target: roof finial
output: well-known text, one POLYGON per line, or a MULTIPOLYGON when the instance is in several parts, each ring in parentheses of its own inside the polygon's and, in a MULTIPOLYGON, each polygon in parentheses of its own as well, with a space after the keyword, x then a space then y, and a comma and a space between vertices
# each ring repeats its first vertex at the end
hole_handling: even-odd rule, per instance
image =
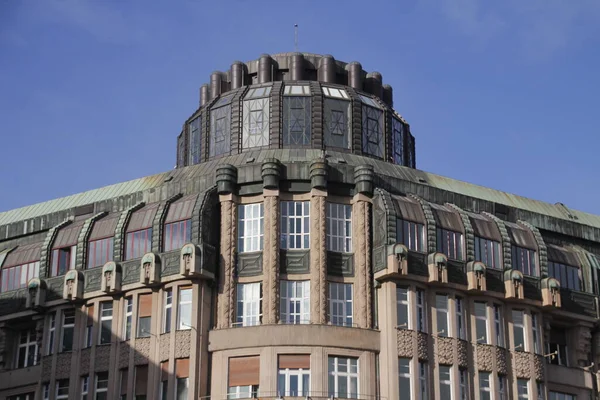
POLYGON ((298 24, 294 24, 295 32, 295 50, 297 53, 298 49, 298 24))

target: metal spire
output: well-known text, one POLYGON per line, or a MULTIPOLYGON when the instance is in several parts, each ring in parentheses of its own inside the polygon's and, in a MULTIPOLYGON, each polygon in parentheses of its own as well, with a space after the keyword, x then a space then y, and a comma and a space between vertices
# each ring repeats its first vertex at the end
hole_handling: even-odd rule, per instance
POLYGON ((297 53, 298 49, 298 24, 294 24, 295 34, 295 50, 297 53))

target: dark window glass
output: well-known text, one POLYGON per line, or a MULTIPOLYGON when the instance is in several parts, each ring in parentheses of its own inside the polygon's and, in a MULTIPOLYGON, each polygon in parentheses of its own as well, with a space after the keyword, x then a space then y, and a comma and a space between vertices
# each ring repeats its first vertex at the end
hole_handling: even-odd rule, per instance
POLYGON ((164 239, 163 248, 164 251, 169 251, 183 247, 184 244, 191 241, 191 219, 170 223, 165 225, 164 239))
POLYGON ((0 292, 4 292, 26 287, 30 279, 39 276, 39 261, 30 262, 30 263, 12 267, 3 269, 1 271, 1 275, 0 280, 1 288, 0 292))
POLYGON ((424 232, 424 224, 420 224, 399 219, 397 221, 397 236, 398 242, 404 244, 408 249, 413 251, 424 252, 424 243, 425 239, 424 232))
POLYGON ((311 112, 311 101, 310 97, 284 97, 283 104, 284 109, 283 116, 283 145, 309 145, 311 138, 311 122, 310 118, 311 112))
POLYGON ((230 104, 225 106, 213 109, 210 114, 211 122, 211 127, 209 137, 209 156, 212 157, 227 154, 230 152, 230 140, 231 134, 230 130, 231 112, 231 108, 230 104))
POLYGON ((512 253, 512 259, 513 269, 519 270, 525 275, 538 276, 538 273, 536 265, 535 252, 534 250, 527 249, 512 245, 511 249, 512 253))
POLYGON ((402 122, 394 118, 392 123, 392 127, 393 133, 392 132, 393 148, 393 161, 395 164, 404 165, 404 128, 402 122))
POLYGON ((502 248, 499 242, 479 237, 476 236, 474 241, 475 243, 475 260, 483 262, 488 268, 498 269, 502 269, 501 260, 501 254, 502 248))
POLYGON ((99 344, 108 344, 111 342, 112 330, 112 326, 113 306, 112 301, 101 302, 100 323, 100 327, 99 344))
POLYGON ((188 127, 189 139, 190 143, 189 150, 189 165, 197 164, 200 162, 201 148, 201 117, 197 117, 189 123, 188 127))
POLYGON ((88 269, 102 266, 113 259, 114 239, 113 237, 110 237, 89 242, 88 247, 88 262, 87 267, 88 269))
POLYGON ((568 265, 550 261, 548 263, 548 275, 556 279, 560 282, 561 287, 570 289, 578 291, 581 291, 581 281, 578 267, 568 265))
POLYGON ((363 105, 362 110, 363 117, 362 118, 362 150, 366 153, 378 157, 383 158, 384 147, 383 128, 384 124, 383 119, 383 112, 376 108, 363 105))
POLYGON ((52 253, 52 276, 58 276, 63 275, 70 269, 71 261, 71 247, 56 249, 54 249, 52 253))
POLYGON ((151 317, 140 317, 138 320, 138 332, 137 337, 150 337, 151 335, 151 317))
POLYGON ((324 99, 324 126, 325 142, 326 146, 345 148, 350 148, 350 126, 348 122, 350 114, 350 102, 343 100, 337 100, 329 98, 324 99))
POLYGON ((127 233, 126 238, 126 245, 125 260, 140 258, 146 253, 151 251, 152 233, 152 228, 148 228, 143 230, 132 232, 127 233))
POLYGON ((546 360, 552 364, 559 365, 568 366, 567 339, 566 331, 560 328, 552 327, 550 331, 549 340, 547 344, 548 354, 556 353, 552 356, 548 356, 546 360))
POLYGON ((74 329, 75 321, 75 310, 65 310, 63 313, 62 339, 61 344, 61 351, 71 351, 73 346, 74 329))
POLYGON ((463 260, 463 234, 461 233, 437 228, 437 251, 447 255, 449 258, 457 260, 463 260))

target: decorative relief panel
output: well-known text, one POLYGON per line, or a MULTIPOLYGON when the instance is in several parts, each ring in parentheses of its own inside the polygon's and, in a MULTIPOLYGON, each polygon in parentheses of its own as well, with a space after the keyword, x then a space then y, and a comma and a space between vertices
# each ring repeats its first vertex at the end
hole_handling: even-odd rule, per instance
MULTIPOLYGON (((178 274, 180 271, 180 252, 181 251, 177 250, 172 252, 163 254, 161 257, 162 265, 161 276, 166 276, 178 274)), ((139 270, 138 272, 138 279, 139 277, 139 270)))
POLYGON ((428 359, 429 337, 429 335, 425 333, 421 332, 417 332, 417 351, 418 359, 420 360, 427 361, 428 359))
POLYGON ((481 371, 489 371, 489 372, 493 371, 493 363, 495 356, 494 346, 483 344, 476 344, 477 364, 477 369, 481 371))
POLYGON ((281 264, 281 274, 302 274, 310 272, 310 250, 294 251, 281 250, 280 260, 281 264))
POLYGON ((263 99, 247 100, 243 102, 243 121, 242 144, 242 148, 246 149, 254 147, 269 146, 269 117, 270 103, 268 98, 261 98, 263 99))
POLYGON ((374 108, 363 104, 362 109, 362 152, 378 157, 383 158, 384 148, 384 139, 383 130, 385 129, 385 125, 383 117, 383 112, 379 109, 374 108))
POLYGON ((458 339, 457 338, 457 343, 458 363, 459 367, 466 368, 468 367, 469 360, 468 353, 468 342, 464 340, 458 339))
POLYGON ((94 370, 97 371, 105 371, 109 370, 110 358, 110 354, 111 346, 106 345, 104 346, 97 346, 96 348, 94 370))
POLYGON ((329 274, 336 276, 354 276, 354 255, 352 254, 333 252, 327 252, 327 269, 329 274))
POLYGON ((164 361, 169 359, 170 345, 170 333, 161 334, 159 341, 160 343, 160 351, 159 355, 160 361, 164 361))
POLYGON ((68 379, 70 375, 71 371, 71 366, 72 352, 66 353, 61 353, 57 355, 57 359, 55 371, 55 375, 56 379, 68 379))
POLYGON ((183 330, 179 331, 176 331, 175 350, 175 359, 190 357, 191 337, 191 330, 183 330))
POLYGON ((95 268, 83 271, 84 275, 84 292, 90 292, 97 291, 101 289, 102 268, 95 268))
POLYGON ((237 255, 236 274, 238 276, 254 276, 262 274, 263 258, 263 252, 241 253, 237 255))
POLYGON ((60 299, 62 298, 63 294, 64 281, 63 277, 55 277, 51 278, 47 278, 46 281, 47 288, 46 297, 46 301, 50 301, 60 299))
POLYGON ((130 341, 126 341, 128 342, 123 342, 120 344, 119 351, 119 358, 118 360, 119 368, 127 368, 129 363, 130 348, 130 341))
POLYGON ((413 356, 413 340, 416 332, 412 330, 400 329, 397 332, 397 349, 399 357, 403 357, 412 358, 413 356))
POLYGON ((448 365, 453 365, 454 363, 453 351, 454 347, 454 338, 444 337, 437 337, 435 340, 437 347, 438 363, 448 365))
POLYGON ((134 283, 139 281, 140 270, 140 264, 139 260, 131 260, 122 262, 122 285, 134 283))
POLYGON ((85 348, 80 351, 80 354, 79 367, 81 375, 89 374, 90 363, 91 355, 91 349, 89 348, 85 348))
POLYGON ((495 349, 496 357, 496 368, 498 373, 500 374, 507 375, 508 373, 507 358, 506 353, 507 353, 506 349, 500 347, 496 347, 495 349))
POLYGON ((526 352, 522 352, 516 351, 518 352, 513 352, 513 356, 515 373, 517 378, 522 378, 529 379, 532 375, 530 359, 531 354, 526 352))
POLYGON ((135 342, 134 365, 140 365, 147 364, 150 352, 150 338, 137 338, 135 342))
POLYGON ((545 366, 544 357, 541 355, 534 355, 534 376, 536 380, 540 380, 540 381, 544 379, 544 374, 545 366))
POLYGON ((47 356, 42 358, 42 380, 45 381, 49 381, 51 377, 52 373, 52 356, 47 356))

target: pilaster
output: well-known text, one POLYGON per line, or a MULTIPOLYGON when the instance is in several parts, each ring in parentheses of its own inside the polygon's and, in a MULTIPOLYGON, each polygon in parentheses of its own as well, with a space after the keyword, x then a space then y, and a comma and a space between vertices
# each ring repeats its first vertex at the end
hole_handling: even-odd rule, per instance
POLYGON ((311 303, 311 323, 316 324, 325 324, 327 312, 327 267, 326 263, 327 259, 326 244, 326 215, 327 181, 328 165, 325 159, 320 160, 318 159, 311 163, 310 170, 311 184, 312 188, 311 192, 310 209, 310 281, 311 303))

